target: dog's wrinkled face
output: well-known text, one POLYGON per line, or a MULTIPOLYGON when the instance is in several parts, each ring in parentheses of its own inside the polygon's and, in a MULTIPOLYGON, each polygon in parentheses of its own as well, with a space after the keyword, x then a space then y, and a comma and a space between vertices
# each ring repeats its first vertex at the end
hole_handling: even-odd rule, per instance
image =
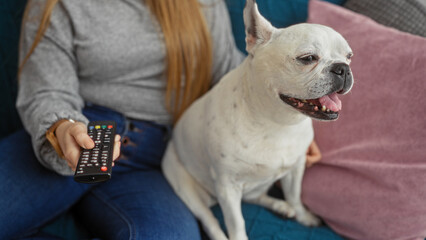
POLYGON ((259 58, 264 59, 266 65, 269 65, 267 74, 271 89, 282 101, 303 113, 313 118, 323 120, 334 120, 338 118, 338 114, 343 106, 337 94, 345 94, 350 90, 353 84, 353 79, 349 64, 352 56, 352 52, 349 46, 342 36, 330 28, 321 25, 305 24, 300 24, 282 30, 278 30, 270 40, 269 47, 258 50, 259 58), (275 49, 275 56, 268 60, 264 58, 265 54, 271 56, 271 52, 275 49), (276 61, 276 64, 269 61, 276 61))
POLYGON ((245 14, 247 50, 252 58, 252 67, 257 69, 254 71, 260 75, 255 78, 264 82, 267 87, 271 97, 310 117, 320 120, 336 120, 342 107, 338 94, 346 94, 353 86, 353 76, 349 66, 352 55, 352 51, 345 39, 338 33, 329 27, 313 24, 299 24, 283 29, 275 29, 258 13, 256 3, 251 7, 246 5, 245 14))

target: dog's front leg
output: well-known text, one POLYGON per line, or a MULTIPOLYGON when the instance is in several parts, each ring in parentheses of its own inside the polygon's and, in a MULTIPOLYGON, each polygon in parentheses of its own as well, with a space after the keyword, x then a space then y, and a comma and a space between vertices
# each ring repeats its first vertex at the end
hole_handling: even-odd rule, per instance
POLYGON ((242 186, 236 185, 232 180, 224 179, 218 183, 217 182, 216 188, 217 198, 223 213, 224 218, 228 234, 230 240, 247 240, 248 238, 246 234, 244 221, 241 209, 242 190, 242 186))
POLYGON ((295 212, 291 206, 285 201, 281 199, 277 199, 270 196, 269 196, 266 192, 261 195, 254 198, 244 198, 243 200, 249 203, 257 204, 264 207, 269 209, 286 217, 290 217, 290 218, 295 216, 295 212))
POLYGON ((318 218, 305 208, 301 200, 301 193, 302 181, 305 168, 305 159, 300 159, 295 167, 281 179, 281 183, 285 198, 288 204, 294 209, 296 213, 295 217, 297 221, 306 226, 318 226, 320 223, 320 219, 318 218))

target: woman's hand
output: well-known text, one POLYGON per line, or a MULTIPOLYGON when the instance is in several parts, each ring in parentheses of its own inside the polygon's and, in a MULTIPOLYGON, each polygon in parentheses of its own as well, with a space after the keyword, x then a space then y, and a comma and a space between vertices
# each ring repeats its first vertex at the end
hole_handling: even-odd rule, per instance
MULTIPOLYGON (((79 159, 80 153, 80 147, 87 149, 92 149, 95 145, 93 141, 87 133, 87 126, 80 122, 73 123, 68 121, 65 121, 58 126, 55 132, 58 142, 65 157, 65 159, 72 170, 75 171, 79 159)), ((121 139, 120 135, 116 135, 114 139, 113 162, 119 157, 120 153, 120 148, 121 144, 120 139, 121 139)))
POLYGON ((321 158, 321 153, 318 146, 315 141, 312 141, 312 142, 309 147, 306 156, 306 167, 311 167, 314 163, 318 162, 321 158))

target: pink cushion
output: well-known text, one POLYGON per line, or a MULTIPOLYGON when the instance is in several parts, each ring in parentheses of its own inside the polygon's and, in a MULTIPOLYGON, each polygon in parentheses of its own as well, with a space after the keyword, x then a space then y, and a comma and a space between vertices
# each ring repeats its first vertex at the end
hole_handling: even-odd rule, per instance
POLYGON ((306 171, 303 186, 303 200, 310 209, 324 219, 331 228, 346 237, 353 239, 424 239, 426 235, 426 39, 383 26, 366 17, 329 3, 317 1, 310 1, 308 22, 322 24, 332 27, 346 38, 354 53, 351 67, 354 75, 355 83, 351 93, 341 97, 344 106, 336 122, 314 122, 316 138, 323 155, 322 161, 306 171))

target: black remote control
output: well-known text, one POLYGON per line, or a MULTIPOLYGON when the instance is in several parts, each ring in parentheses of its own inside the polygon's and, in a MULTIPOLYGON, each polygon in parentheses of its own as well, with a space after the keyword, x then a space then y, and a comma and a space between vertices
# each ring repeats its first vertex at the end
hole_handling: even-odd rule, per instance
POLYGON ((92 149, 81 149, 81 153, 74 176, 74 180, 81 183, 96 183, 106 181, 111 178, 112 162, 116 124, 114 121, 93 121, 88 124, 88 134, 93 140, 96 146, 92 149))

